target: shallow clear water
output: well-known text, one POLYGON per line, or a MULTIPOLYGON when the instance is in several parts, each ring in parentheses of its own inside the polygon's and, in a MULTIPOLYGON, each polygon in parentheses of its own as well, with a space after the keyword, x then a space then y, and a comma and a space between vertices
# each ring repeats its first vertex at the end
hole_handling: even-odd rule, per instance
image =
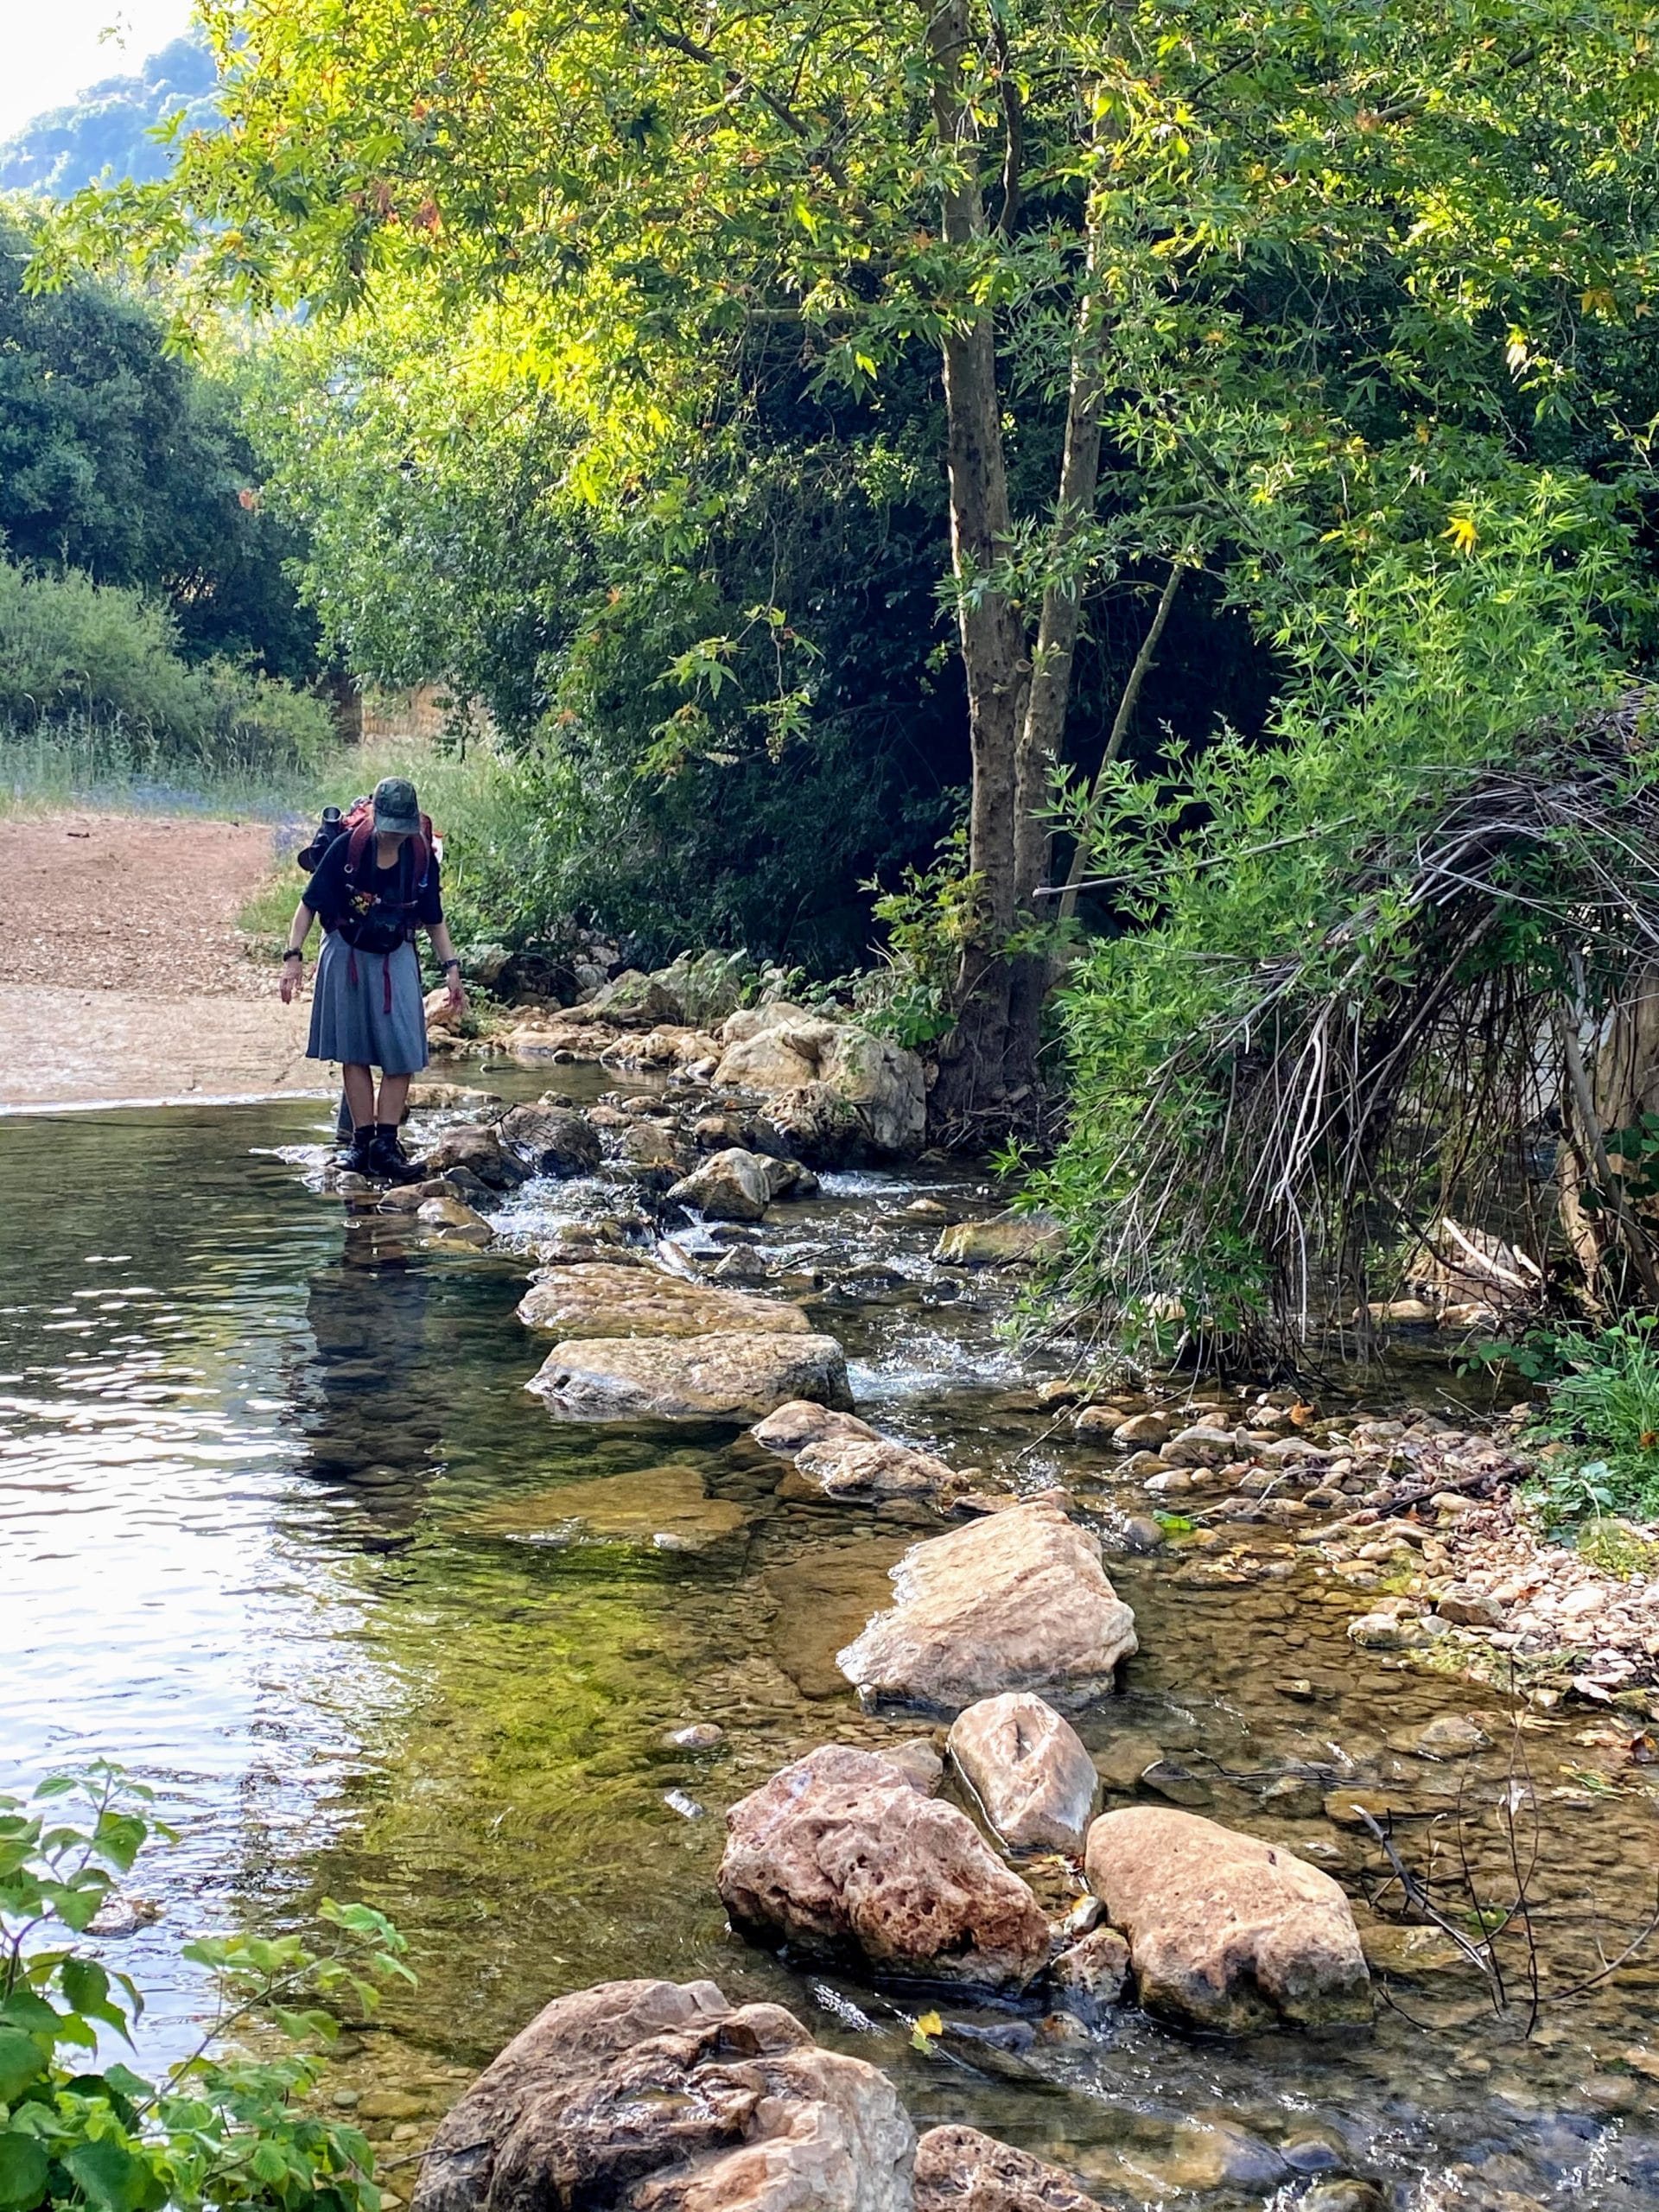
MULTIPOLYGON (((928 1522, 780 1496, 781 1466, 729 1429, 556 1427, 523 1386, 541 1353, 512 1316, 524 1278, 511 1259, 419 1249, 386 1217, 350 1224, 280 1155, 316 1140, 323 1107, 283 1105, 0 1121, 0 1538, 5 1618, 0 1787, 103 1751, 158 1786, 182 1837, 134 1878, 166 1916, 118 1953, 156 1994, 149 2056, 182 2044, 200 1993, 175 1957, 183 1934, 213 1923, 302 1924, 320 1895, 369 1897, 405 1929, 421 1986, 341 2067, 398 2156, 471 2071, 553 1993, 601 1978, 700 1974, 791 2004, 822 2035, 889 2066, 921 2122, 963 2116, 1070 2164, 1109 2202, 1291 2201, 1321 2166, 1382 2182, 1402 2206, 1499 2202, 1493 2191, 1619 2211, 1659 2201, 1658 2090, 1619 2055, 1659 2041, 1659 1956, 1555 2012, 1528 2044, 1463 1974, 1396 1982, 1370 2037, 1331 2043, 1287 2034, 1230 2044, 1180 2037, 1130 2014, 1103 2036, 1059 2043, 1041 2020, 946 2003, 946 2017, 1012 2047, 912 2051, 901 2012, 913 1999, 796 1973, 729 1936, 713 1887, 725 1806, 804 1748, 927 1726, 859 1714, 831 1656, 882 1599, 886 1569, 928 1522), (557 1489, 590 1530, 688 1489, 715 1504, 687 1550, 617 1540, 530 1546, 499 1533, 501 1508, 557 1489), (728 1734, 710 1754, 664 1749, 670 1726, 712 1718, 728 1734)), ((1113 1564, 1141 1627, 1125 1692, 1082 1723, 1098 1751, 1135 1735, 1187 1770, 1204 1808, 1318 1858, 1363 1898, 1376 1848, 1324 1819, 1275 1819, 1260 1790, 1289 1764, 1336 1784, 1395 1788, 1421 1808, 1400 1830, 1411 1856, 1446 1847, 1462 1772, 1392 1749, 1387 1738, 1443 1712, 1476 1711, 1495 1738, 1464 1784, 1467 1845, 1494 1888, 1503 1840, 1492 1809, 1512 1777, 1509 1719, 1492 1694, 1391 1669, 1345 1641, 1355 1599, 1332 1592, 1259 1529, 1254 1567, 1169 1553, 1113 1564)), ((997 1332, 1001 1293, 930 1265, 931 1234, 899 1210, 932 1176, 831 1178, 823 1201, 778 1210, 758 1238, 766 1257, 848 1347, 861 1407, 895 1432, 1033 1484, 1063 1477, 1110 1540, 1122 1518, 1103 1464, 1022 1393, 1033 1376, 997 1332)), ((1545 1834, 1534 1897, 1547 1980, 1581 1980, 1652 1905, 1659 1808, 1610 1720, 1533 1715, 1521 1737, 1545 1834)), ((534 1185, 503 1212, 516 1229, 590 1202, 591 1191, 534 1185)))

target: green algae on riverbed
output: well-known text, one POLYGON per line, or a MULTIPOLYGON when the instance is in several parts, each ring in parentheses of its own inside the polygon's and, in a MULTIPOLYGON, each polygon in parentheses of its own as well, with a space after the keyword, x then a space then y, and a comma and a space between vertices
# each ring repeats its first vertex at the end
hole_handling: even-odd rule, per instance
MULTIPOLYGON (((1378 2178, 1428 2212, 1436 2172, 1473 2160, 1491 2189, 1614 2212, 1653 2201, 1659 2163, 1637 2054, 1654 2046, 1659 1962, 1646 1955, 1522 2038, 1522 2017, 1494 2018, 1483 1984, 1393 1922, 1376 1846, 1325 1806, 1368 1791, 1411 1805, 1402 1849, 1448 1869, 1458 1831, 1490 1891, 1505 1878, 1504 1794, 1534 1791, 1544 1822, 1535 1915, 1547 1979, 1580 1980, 1648 1910, 1659 1822, 1651 1786, 1595 1713, 1525 1712, 1518 1738, 1503 1696, 1356 1650, 1345 1636, 1353 1602, 1271 1529, 1231 1528, 1221 1575, 1209 1539, 1111 1564, 1142 1636, 1122 1692, 1081 1717, 1116 1803, 1154 1792, 1283 1843, 1343 1878, 1389 1983, 1374 2033, 1338 2045, 1286 2033, 1232 2045, 1178 2037, 1128 2012, 1098 2036, 952 2002, 950 2034, 929 2052, 912 2046, 903 1993, 797 1972, 728 1935, 713 1889, 725 1808, 805 1748, 932 1730, 927 1719, 860 1714, 832 1656, 885 1593, 887 1569, 933 1522, 789 1494, 786 1468, 724 1427, 558 1429, 522 1387, 538 1356, 512 1313, 523 1273, 499 1258, 423 1251, 385 1219, 356 1230, 266 1149, 312 1138, 320 1109, 300 1105, 5 1123, 0 1163, 13 1214, 0 1266, 0 1533, 13 1573, 4 1778, 97 1749, 127 1758, 181 1812, 184 1840, 144 1877, 168 1911, 118 1955, 159 1993, 153 2037, 180 2037, 198 1992, 176 1958, 181 1934, 205 1923, 302 1923, 321 1894, 367 1897, 404 1927, 422 1980, 327 2082, 401 2157, 473 2069, 556 1992, 630 1974, 710 1974, 731 1994, 783 2000, 823 2037, 889 2066, 919 2122, 961 2117, 1072 2167, 1111 2202, 1148 2203, 1184 2190, 1220 2207, 1253 2202, 1322 2164, 1378 2178), (1403 1749, 1441 1713, 1471 1718, 1490 1743, 1452 1762, 1403 1749), (652 1541, 671 1497, 728 1526, 703 1549, 652 1541), (664 1740, 693 1720, 725 1732, 701 1751, 664 1740), (513 1524, 582 1531, 575 1542, 512 1541, 513 1524)), ((917 1181, 872 1174, 833 1179, 823 1202, 775 1209, 756 1248, 798 1283, 818 1277, 812 1318, 847 1343, 861 1409, 886 1429, 1028 1484, 1072 1480, 1107 1540, 1147 1501, 1040 1403, 995 1324, 1007 1287, 938 1270, 929 1224, 903 1217, 917 1181)), ((584 1194, 544 1185, 507 1209, 526 1230, 584 1194)))

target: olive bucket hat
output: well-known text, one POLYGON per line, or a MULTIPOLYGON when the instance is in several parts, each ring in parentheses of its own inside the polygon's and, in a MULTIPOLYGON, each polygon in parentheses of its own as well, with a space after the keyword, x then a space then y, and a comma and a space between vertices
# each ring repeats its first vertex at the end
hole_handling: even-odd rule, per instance
POLYGON ((401 778, 385 778, 377 784, 372 793, 373 826, 376 833, 419 836, 422 825, 415 785, 408 780, 401 778))

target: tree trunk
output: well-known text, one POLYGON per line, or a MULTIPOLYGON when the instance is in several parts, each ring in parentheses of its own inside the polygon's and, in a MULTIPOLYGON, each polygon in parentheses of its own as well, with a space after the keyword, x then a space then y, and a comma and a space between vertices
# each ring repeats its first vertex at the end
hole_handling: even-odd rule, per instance
MULTIPOLYGON (((1016 762, 1016 908, 1038 916, 1035 892, 1047 879, 1052 832, 1043 815, 1065 728, 1083 596, 1082 578, 1065 573, 1073 542, 1094 514, 1099 480, 1102 340, 1096 291, 1100 232, 1090 211, 1084 289, 1076 322, 1055 527, 1049 556, 1053 571, 1046 587, 1016 762)), ((1007 1060, 1009 1076, 1023 1082, 1034 1078, 1042 1008, 1051 979, 1047 955, 1029 952, 1016 961, 1011 990, 1007 1060)))
MULTIPOLYGON (((935 1117, 949 1124, 1001 1101, 1006 1090, 1011 970, 1005 948, 1017 913, 1018 762, 1028 676, 1022 623, 1004 592, 973 588, 1007 550, 1011 528, 993 314, 976 308, 949 329, 942 347, 953 569, 959 587, 958 624, 968 695, 972 773, 969 864, 979 884, 978 910, 957 980, 956 1028, 943 1047, 932 1106, 935 1117)), ((943 230, 949 244, 965 248, 986 232, 984 207, 976 172, 977 125, 963 94, 963 69, 969 50, 969 0, 942 0, 929 20, 927 37, 933 69, 932 116, 941 146, 964 156, 964 173, 943 195, 943 230)))

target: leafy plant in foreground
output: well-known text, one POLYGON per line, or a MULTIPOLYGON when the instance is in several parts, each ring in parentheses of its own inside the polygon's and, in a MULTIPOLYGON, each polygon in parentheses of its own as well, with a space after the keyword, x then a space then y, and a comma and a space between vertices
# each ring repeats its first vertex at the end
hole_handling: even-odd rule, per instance
POLYGON ((267 1939, 240 1934, 194 1939, 182 1955, 208 1970, 219 2002, 196 2049, 155 2082, 102 2053, 112 2037, 129 2044, 144 2001, 133 1980, 91 1955, 84 1942, 150 1836, 170 1834, 149 1811, 152 1793, 101 1761, 79 1772, 48 1777, 29 1799, 0 1795, 0 2212, 63 2205, 111 2212, 254 2205, 297 2212, 380 2212, 370 2147, 359 2130, 303 2109, 323 2063, 315 2046, 334 2041, 342 2005, 372 2013, 386 1981, 410 1979, 398 1932, 371 1907, 323 1903, 320 1914, 334 1935, 330 1948, 313 1952, 296 1936, 267 1939), (240 2055, 230 2040, 256 2019, 274 2024, 289 2048, 274 2058, 240 2055))

